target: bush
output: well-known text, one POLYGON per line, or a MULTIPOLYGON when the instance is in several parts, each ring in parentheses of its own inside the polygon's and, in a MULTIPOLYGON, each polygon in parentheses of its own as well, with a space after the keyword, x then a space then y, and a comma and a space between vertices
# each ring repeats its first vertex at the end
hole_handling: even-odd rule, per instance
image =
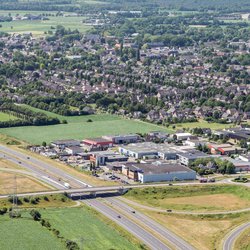
POLYGON ((46 196, 44 196, 44 200, 47 201, 49 201, 49 198, 46 196))
POLYGON ((80 249, 76 242, 70 240, 66 240, 66 248, 69 250, 79 250, 80 249))
POLYGON ((30 214, 35 221, 39 221, 41 218, 41 213, 40 215, 39 211, 32 209, 30 212, 30 214))
POLYGON ((29 203, 30 201, 30 199, 26 197, 24 197, 23 200, 24 202, 29 203))

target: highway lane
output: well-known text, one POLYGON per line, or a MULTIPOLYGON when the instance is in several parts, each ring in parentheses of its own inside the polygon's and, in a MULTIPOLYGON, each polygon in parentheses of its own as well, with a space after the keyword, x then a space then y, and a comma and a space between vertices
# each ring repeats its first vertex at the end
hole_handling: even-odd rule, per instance
POLYGON ((110 207, 95 199, 96 200, 90 199, 86 200, 83 200, 84 203, 92 207, 96 210, 100 212, 113 221, 114 221, 119 225, 126 229, 126 230, 134 235, 148 246, 153 250, 170 250, 170 248, 160 240, 150 233, 131 220, 126 217, 121 215, 113 209, 110 207))
POLYGON ((243 231, 250 227, 250 222, 246 222, 248 223, 245 223, 239 226, 230 232, 227 236, 223 244, 223 250, 233 250, 234 244, 237 239, 243 231))
POLYGON ((170 242, 176 249, 185 250, 194 250, 194 248, 188 243, 173 233, 169 230, 150 218, 137 210, 136 210, 123 202, 117 198, 106 198, 111 204, 113 207, 119 210, 124 213, 143 225, 145 228, 145 226, 152 230, 170 242))
POLYGON ((54 179, 50 182, 54 182, 54 184, 56 184, 59 189, 65 188, 64 186, 64 182, 67 182, 73 185, 78 188, 88 187, 92 186, 87 183, 82 181, 75 177, 66 173, 62 170, 53 166, 53 165, 49 164, 34 157, 25 155, 25 154, 5 146, 1 145, 0 146, 0 150, 1 156, 6 158, 11 161, 18 164, 22 165, 22 167, 26 168, 35 173, 45 177, 46 177, 45 180, 48 184, 49 178, 54 179))
POLYGON ((3 158, 17 165, 19 165, 30 171, 31 174, 32 172, 35 177, 42 181, 43 181, 48 184, 53 186, 58 189, 66 189, 62 181, 58 181, 58 178, 54 177, 51 173, 49 178, 48 176, 48 172, 45 172, 45 170, 41 170, 40 168, 33 167, 35 166, 27 162, 21 162, 20 160, 10 156, 11 155, 3 154, 0 150, 0 158, 3 158))

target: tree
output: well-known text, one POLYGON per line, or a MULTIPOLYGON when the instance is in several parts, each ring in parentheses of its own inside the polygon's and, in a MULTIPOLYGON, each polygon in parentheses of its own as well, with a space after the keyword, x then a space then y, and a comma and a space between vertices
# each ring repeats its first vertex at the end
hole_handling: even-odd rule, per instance
POLYGON ((42 142, 42 146, 45 147, 47 146, 47 144, 44 140, 44 142, 42 142))
POLYGON ((35 221, 40 221, 41 217, 41 213, 40 215, 39 211, 32 209, 30 212, 30 214, 35 221))

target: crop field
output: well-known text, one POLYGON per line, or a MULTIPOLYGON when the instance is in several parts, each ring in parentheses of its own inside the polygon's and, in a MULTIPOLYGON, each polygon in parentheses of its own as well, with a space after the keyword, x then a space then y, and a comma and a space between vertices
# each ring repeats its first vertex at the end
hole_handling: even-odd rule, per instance
MULTIPOLYGON (((89 28, 90 30, 91 26, 88 26, 81 22, 86 18, 83 16, 48 16, 49 20, 26 20, 7 22, 3 22, 1 23, 2 27, 1 26, 0 31, 12 33, 31 33, 35 36, 39 36, 42 35, 49 30, 54 31, 51 27, 56 27, 57 25, 61 25, 67 28, 73 29, 77 29, 81 32, 86 32, 89 28)), ((9 12, 13 17, 17 14, 22 15, 29 14, 33 14, 37 15, 42 14, 57 14, 54 12, 49 12, 43 11, 45 12, 25 11, 0 11, 0 15, 8 15, 9 12)))
POLYGON ((0 122, 9 121, 9 120, 13 120, 17 119, 15 116, 7 114, 6 113, 0 112, 0 122))
MULTIPOLYGON (((222 241, 227 233, 231 231, 234 227, 243 223, 249 220, 250 213, 230 215, 202 215, 198 216, 190 215, 178 215, 155 212, 150 211, 142 210, 145 214, 151 217, 155 220, 181 237, 191 244, 197 249, 202 250, 221 249, 222 241)), ((249 243, 249 239, 244 238, 245 246, 249 243)), ((243 248, 244 250, 248 250, 247 248, 243 248)), ((240 248, 233 248, 236 249, 242 249, 240 248)))
MULTIPOLYGON (((110 224, 111 222, 101 218, 93 211, 85 207, 79 207, 75 208, 66 208, 44 209, 40 211, 42 218, 48 220, 52 228, 54 228, 60 232, 60 236, 78 243, 80 249, 101 249, 105 250, 112 249, 118 249, 129 250, 140 249, 139 244, 127 239, 127 236, 110 224)), ((27 212, 22 212, 22 218, 18 219, 10 219, 8 215, 0 216, 0 231, 5 232, 0 235, 1 248, 6 250, 19 249, 31 250, 36 249, 42 250, 47 249, 66 249, 66 248, 60 239, 56 237, 53 233, 44 227, 41 226, 39 222, 33 221, 27 212)))
MULTIPOLYGON (((156 125, 139 121, 124 119, 120 117, 112 115, 106 114, 101 114, 84 116, 70 117, 65 117, 52 114, 60 119, 66 119, 68 122, 68 124, 64 124, 48 126, 32 126, 9 128, 0 129, 0 134, 4 134, 32 144, 41 144, 44 140, 48 143, 54 140, 63 139, 81 139, 106 135, 124 134, 131 133, 145 133, 151 131, 163 131, 170 132, 172 131, 163 127, 156 125), (93 122, 88 122, 89 119, 93 122)), ((50 115, 51 113, 45 112, 50 115)))
POLYGON ((209 128, 213 130, 217 130, 227 128, 234 127, 234 124, 222 124, 218 123, 208 122, 204 120, 201 120, 197 122, 183 123, 179 123, 175 124, 176 128, 177 129, 181 129, 186 128, 184 129, 201 128, 209 128))
POLYGON ((13 194, 14 190, 20 193, 32 191, 34 192, 39 191, 43 191, 50 190, 50 188, 46 185, 30 177, 24 175, 16 174, 12 172, 10 172, 0 171, 0 194, 13 194))
POLYGON ((250 207, 250 193, 248 187, 234 186, 220 185, 214 186, 208 185, 210 186, 192 186, 178 187, 156 188, 149 188, 137 190, 130 190, 125 196, 125 197, 142 204, 147 206, 160 208, 165 209, 172 209, 180 211, 194 211, 198 212, 209 211, 216 211, 235 210, 250 207))

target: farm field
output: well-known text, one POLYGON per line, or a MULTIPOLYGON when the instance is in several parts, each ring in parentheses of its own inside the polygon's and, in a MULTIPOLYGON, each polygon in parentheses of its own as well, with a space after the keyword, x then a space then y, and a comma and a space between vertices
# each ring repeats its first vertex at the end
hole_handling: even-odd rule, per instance
POLYGON ((125 196, 125 197, 142 204, 147 206, 160 208, 165 209, 171 209, 179 211, 193 211, 197 212, 212 211, 227 211, 241 209, 250 207, 250 193, 248 188, 239 186, 219 185, 215 186, 210 185, 206 186, 192 186, 178 187, 156 188, 148 188, 137 190, 130 190, 125 196))
MULTIPOLYGON (((166 227, 184 239, 191 244, 197 249, 202 250, 221 249, 222 242, 226 234, 231 231, 234 227, 243 223, 249 219, 250 213, 239 214, 233 215, 202 215, 198 216, 190 215, 178 215, 170 214, 141 210, 143 212, 159 223, 166 227)), ((239 248, 235 248, 236 250, 241 249, 239 248)), ((249 240, 248 242, 244 244, 249 244, 249 240)))
MULTIPOLYGON (((84 16, 71 16, 67 17, 61 16, 48 16, 49 20, 35 20, 37 21, 26 20, 7 22, 3 22, 0 31, 12 33, 31 33, 35 36, 40 36, 44 34, 44 32, 46 32, 50 30, 53 31, 50 26, 56 27, 57 25, 61 25, 68 29, 68 28, 73 29, 77 29, 81 32, 86 32, 89 28, 90 30, 91 26, 88 26, 81 22, 84 18, 84 16)), ((22 15, 29 14, 33 14, 37 15, 42 14, 56 14, 56 12, 49 12, 43 11, 45 12, 31 11, 0 11, 0 15, 8 15, 10 12, 13 17, 17 14, 22 15)))
POLYGON ((212 122, 210 123, 204 120, 201 120, 197 122, 183 123, 179 123, 175 124, 176 128, 177 129, 181 129, 186 128, 184 129, 190 128, 188 129, 197 128, 209 128, 213 130, 217 130, 227 128, 233 127, 236 125, 232 124, 226 124, 214 123, 212 122))
POLYGON ((15 116, 7 114, 6 113, 0 112, 0 122, 9 121, 9 120, 13 120, 17 119, 15 116))
POLYGON ((15 187, 16 187, 16 191, 20 193, 32 191, 34 192, 39 191, 43 191, 50 190, 51 188, 45 184, 37 180, 27 176, 10 172, 0 171, 0 194, 11 194, 15 191, 15 187))
MULTIPOLYGON (((0 134, 4 134, 18 139, 32 144, 40 144, 44 141, 48 143, 54 140, 63 139, 80 139, 112 134, 143 133, 158 130, 162 131, 171 132, 172 131, 163 127, 156 125, 139 121, 124 119, 120 117, 112 115, 106 114, 101 114, 85 116, 69 117, 65 117, 52 114, 60 119, 66 119, 68 122, 68 124, 64 124, 49 126, 32 126, 9 128, 0 129, 0 134), (87 122, 90 118, 93 122, 87 122)), ((46 112, 49 116, 51 113, 46 112)))
MULTIPOLYGON (((52 227, 59 231, 61 236, 67 239, 77 242, 81 249, 101 249, 105 250, 112 249, 120 249, 129 250, 140 249, 139 245, 137 241, 130 240, 125 237, 125 233, 116 228, 114 228, 110 221, 102 218, 92 210, 91 210, 86 207, 78 207, 74 208, 66 208, 44 209, 40 210, 43 219, 48 220, 52 227)), ((39 222, 33 221, 27 211, 22 213, 22 218, 12 220, 6 215, 0 217, 0 230, 6 232, 0 235, 1 247, 6 250, 15 249, 13 248, 20 249, 30 250, 37 249, 53 249, 57 250, 66 248, 60 239, 59 239, 50 231, 44 227, 41 226, 39 222)))

